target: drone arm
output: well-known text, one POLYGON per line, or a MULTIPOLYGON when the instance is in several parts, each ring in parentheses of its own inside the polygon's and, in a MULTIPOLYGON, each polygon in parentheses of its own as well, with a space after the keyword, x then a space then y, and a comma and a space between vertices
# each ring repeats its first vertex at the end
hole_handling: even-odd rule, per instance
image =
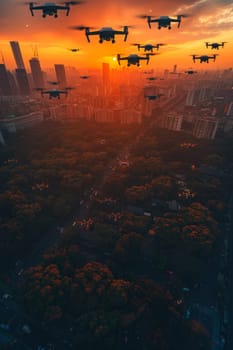
POLYGON ((66 9, 66 16, 69 16, 70 11, 70 7, 68 3, 66 9))
POLYGON ((34 16, 33 5, 34 4, 30 4, 30 11, 32 16, 34 16))

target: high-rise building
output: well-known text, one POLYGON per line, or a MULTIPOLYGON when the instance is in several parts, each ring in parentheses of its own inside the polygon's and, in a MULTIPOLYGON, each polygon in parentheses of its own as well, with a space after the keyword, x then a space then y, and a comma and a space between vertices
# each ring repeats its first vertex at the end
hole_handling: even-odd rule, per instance
POLYGON ((2 95, 7 96, 12 94, 10 82, 9 76, 5 66, 5 64, 0 64, 0 95, 2 95))
POLYGON ((193 135, 199 138, 214 139, 218 128, 219 121, 215 118, 208 117, 210 118, 199 118, 196 122, 194 126, 193 135))
POLYGON ((19 44, 17 41, 10 41, 11 48, 15 59, 16 64, 18 69, 25 69, 25 67, 22 55, 19 44))
POLYGON ((55 67, 56 77, 60 87, 63 88, 67 86, 67 81, 66 77, 65 66, 62 64, 55 64, 54 67, 55 67))
POLYGON ((20 93, 20 94, 25 95, 29 95, 30 93, 30 89, 27 74, 25 69, 21 68, 22 69, 16 69, 16 79, 19 87, 20 93))
POLYGON ((39 59, 36 57, 34 57, 29 60, 29 61, 32 74, 33 81, 35 89, 36 88, 42 88, 44 87, 44 83, 43 72, 42 72, 39 59))
POLYGON ((168 113, 163 119, 163 127, 164 127, 169 130, 178 131, 180 131, 182 127, 183 115, 178 114, 174 113, 168 113))
POLYGON ((110 68, 108 63, 102 63, 102 78, 104 91, 104 95, 108 93, 110 89, 110 68))

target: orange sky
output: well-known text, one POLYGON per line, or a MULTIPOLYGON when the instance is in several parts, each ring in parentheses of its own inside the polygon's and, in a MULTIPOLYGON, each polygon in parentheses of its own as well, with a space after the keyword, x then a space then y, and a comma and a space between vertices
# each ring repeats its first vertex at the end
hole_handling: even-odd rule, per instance
POLYGON ((118 53, 126 54, 137 53, 136 47, 129 45, 136 41, 142 44, 163 42, 168 44, 160 49, 160 55, 151 58, 149 68, 170 68, 175 64, 184 68, 188 67, 216 69, 227 68, 233 66, 233 9, 232 0, 200 0, 196 1, 184 0, 165 0, 156 2, 151 0, 100 0, 89 0, 85 4, 71 8, 70 16, 66 17, 64 12, 60 12, 57 19, 48 17, 43 19, 39 11, 35 12, 35 17, 31 16, 27 5, 22 5, 19 1, 9 0, 0 0, 0 23, 1 27, 0 40, 0 49, 4 57, 6 65, 10 69, 16 68, 9 42, 11 40, 19 41, 26 65, 28 66, 28 60, 34 55, 32 46, 37 45, 42 67, 49 67, 56 63, 64 63, 65 65, 85 68, 100 67, 101 62, 110 62, 112 67, 118 67, 117 63, 113 61, 113 56, 118 53), (111 26, 116 29, 123 25, 134 25, 129 31, 128 41, 124 44, 122 36, 117 36, 115 45, 109 42, 98 44, 98 37, 91 37, 91 43, 87 42, 84 32, 69 30, 70 25, 78 25, 93 26, 99 28, 106 26, 111 26), (135 18, 139 14, 148 14, 156 16, 165 15, 174 15, 178 13, 189 13, 190 17, 183 19, 179 30, 175 24, 171 31, 165 28, 158 30, 156 24, 152 24, 152 29, 148 28, 146 20, 135 18), (215 63, 203 64, 197 63, 193 65, 190 54, 213 54, 213 50, 205 48, 204 41, 227 41, 225 48, 218 51, 219 55, 215 63), (66 50, 72 47, 78 47, 82 50, 76 54, 66 50))

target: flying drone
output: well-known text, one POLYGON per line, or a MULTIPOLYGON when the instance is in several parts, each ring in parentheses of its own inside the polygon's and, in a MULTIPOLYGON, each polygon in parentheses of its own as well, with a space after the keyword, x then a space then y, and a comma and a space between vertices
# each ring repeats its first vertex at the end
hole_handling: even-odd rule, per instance
POLYGON ((226 43, 228 42, 216 43, 210 43, 206 42, 206 44, 205 42, 206 48, 211 47, 211 49, 215 49, 219 50, 219 47, 222 47, 223 48, 225 44, 226 43))
POLYGON ((185 73, 189 75, 192 75, 198 72, 196 71, 194 71, 194 70, 190 68, 189 70, 188 68, 188 70, 183 73, 185 73))
POLYGON ((47 90, 43 88, 38 88, 35 90, 40 91, 41 91, 41 96, 44 97, 44 95, 48 94, 49 95, 49 99, 56 98, 60 99, 60 95, 63 94, 67 96, 68 95, 68 91, 74 88, 67 87, 62 90, 55 89, 47 90))
POLYGON ((170 30, 172 28, 171 26, 173 22, 178 23, 177 27, 179 28, 183 17, 187 17, 187 15, 180 14, 175 17, 177 18, 173 17, 165 16, 161 16, 157 18, 153 18, 154 16, 143 15, 139 15, 138 17, 143 19, 147 19, 147 22, 150 29, 151 27, 151 23, 158 23, 158 29, 161 29, 162 27, 167 28, 170 30))
POLYGON ((78 48, 68 48, 68 50, 72 52, 77 52, 81 50, 78 48))
POLYGON ((88 75, 81 75, 80 78, 84 80, 89 79, 91 77, 88 75))
POLYGON ((153 52, 153 50, 154 48, 158 50, 159 50, 159 47, 162 46, 167 45, 163 43, 154 44, 156 45, 148 44, 143 45, 136 43, 135 43, 131 45, 137 46, 139 52, 141 48, 144 48, 144 52, 148 51, 153 52))
POLYGON ((55 3, 51 2, 47 2, 42 5, 36 6, 33 5, 37 3, 35 2, 30 2, 24 3, 29 5, 29 9, 31 13, 32 16, 34 16, 34 11, 39 10, 43 11, 42 12, 42 17, 44 18, 47 16, 52 16, 56 18, 58 17, 58 10, 65 10, 66 12, 66 16, 68 16, 70 12, 70 6, 73 5, 79 5, 83 3, 83 1, 68 1, 70 2, 66 2, 62 3, 65 5, 59 5, 55 3))
POLYGON ((73 26, 69 28, 71 29, 78 30, 85 30, 85 34, 88 42, 90 42, 90 40, 89 36, 94 35, 98 35, 99 37, 99 43, 103 43, 103 41, 112 41, 112 43, 115 43, 115 35, 124 35, 124 41, 126 41, 128 36, 128 26, 124 26, 123 29, 124 30, 114 30, 113 28, 109 27, 103 27, 99 30, 95 31, 91 31, 92 27, 80 26, 73 26))
POLYGON ((200 56, 193 54, 195 55, 191 55, 193 58, 193 62, 195 63, 197 58, 198 59, 200 60, 200 63, 204 62, 209 63, 209 60, 213 59, 214 63, 215 62, 217 55, 217 54, 212 55, 214 56, 204 55, 198 55, 200 56))
POLYGON ((127 66, 134 65, 140 66, 140 60, 146 60, 146 64, 148 64, 150 59, 150 56, 156 54, 150 54, 148 53, 144 55, 146 56, 140 56, 136 54, 131 54, 125 57, 121 57, 121 55, 119 54, 117 54, 117 59, 119 66, 121 60, 127 60, 128 62, 127 66))
POLYGON ((149 100, 155 100, 160 99, 161 96, 163 96, 163 94, 159 94, 155 95, 145 95, 143 96, 149 100))

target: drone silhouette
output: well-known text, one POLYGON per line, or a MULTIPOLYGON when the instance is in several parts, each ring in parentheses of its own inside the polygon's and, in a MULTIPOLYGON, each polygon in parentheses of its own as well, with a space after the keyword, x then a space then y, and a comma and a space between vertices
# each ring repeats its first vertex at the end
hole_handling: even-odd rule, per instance
POLYGON ((123 26, 123 30, 114 30, 113 28, 109 27, 103 27, 100 29, 96 31, 92 31, 90 30, 95 28, 94 27, 80 26, 73 26, 69 28, 71 29, 78 30, 85 30, 85 34, 88 42, 90 42, 90 37, 88 36, 94 35, 98 35, 99 37, 99 43, 103 43, 103 41, 112 41, 112 43, 115 43, 115 35, 124 35, 124 41, 126 41, 128 36, 128 30, 129 26, 123 26))
POLYGON ((127 56, 123 57, 122 58, 120 54, 117 54, 117 59, 119 66, 121 60, 125 60, 128 61, 127 66, 134 65, 140 66, 140 60, 146 60, 146 64, 148 64, 150 59, 150 56, 155 54, 148 53, 144 55, 146 56, 140 56, 136 54, 131 54, 127 56))
POLYGON ((154 48, 158 50, 159 50, 160 46, 163 46, 167 44, 162 43, 154 44, 156 45, 148 44, 142 45, 138 43, 134 43, 131 45, 137 46, 139 52, 141 48, 144 48, 144 52, 151 51, 149 52, 153 52, 153 50, 154 48))
POLYGON ((174 17, 165 16, 161 16, 156 18, 152 18, 155 16, 142 15, 136 16, 143 19, 147 19, 147 22, 150 29, 151 27, 151 23, 158 23, 158 29, 161 29, 162 27, 167 28, 170 30, 172 28, 171 26, 173 22, 178 23, 177 27, 179 28, 183 17, 187 17, 188 16, 184 14, 180 14, 174 17))
POLYGON ((198 55, 200 56, 193 54, 195 55, 189 55, 192 56, 194 64, 198 58, 200 61, 200 63, 207 62, 205 63, 209 63, 209 60, 213 59, 214 63, 215 62, 217 55, 217 54, 212 55, 214 56, 204 55, 198 55))
POLYGON ((190 68, 191 69, 189 69, 186 71, 183 72, 189 75, 192 75, 198 72, 196 71, 194 71, 194 70, 190 68))
POLYGON ((159 94, 155 95, 144 95, 144 98, 147 98, 149 100, 155 100, 160 99, 161 96, 164 96, 164 94, 159 94))
POLYGON ((61 10, 65 10, 66 12, 66 16, 68 16, 70 12, 70 6, 73 5, 79 5, 83 3, 83 1, 70 1, 62 3, 64 4, 63 6, 52 2, 47 2, 42 5, 36 6, 33 5, 37 3, 35 2, 26 2, 25 4, 29 5, 29 9, 31 13, 32 16, 34 16, 34 11, 39 10, 43 11, 42 12, 42 17, 44 18, 47 16, 52 16, 56 18, 58 17, 58 11, 61 10))
POLYGON ((72 52, 77 52, 81 50, 78 48, 68 48, 68 50, 72 52))
POLYGON ((60 99, 60 95, 64 94, 65 95, 67 96, 68 95, 68 91, 74 89, 70 87, 67 87, 62 90, 55 89, 47 90, 43 88, 37 88, 36 91, 40 91, 41 92, 41 96, 44 97, 44 95, 49 95, 49 99, 51 99, 55 98, 60 99))
POLYGON ((216 43, 211 43, 207 42, 205 43, 206 47, 206 48, 211 47, 211 49, 215 49, 219 50, 219 46, 220 47, 224 48, 225 43, 226 43, 228 42, 216 43))

